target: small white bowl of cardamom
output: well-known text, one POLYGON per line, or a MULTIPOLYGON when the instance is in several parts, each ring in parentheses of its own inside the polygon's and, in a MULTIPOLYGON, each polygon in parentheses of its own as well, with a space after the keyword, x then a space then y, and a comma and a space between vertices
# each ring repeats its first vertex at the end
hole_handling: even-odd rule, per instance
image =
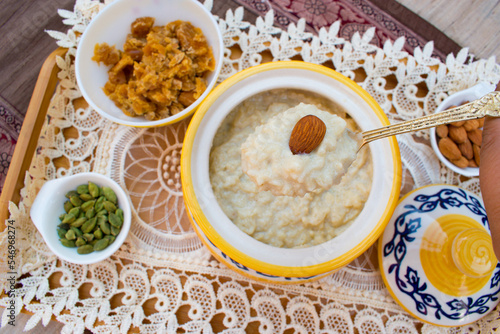
POLYGON ((104 175, 93 172, 86 172, 47 181, 39 191, 30 209, 31 218, 50 250, 61 259, 76 264, 92 264, 106 259, 119 249, 127 237, 131 223, 131 209, 128 196, 122 188, 112 179, 104 175))
MULTIPOLYGON (((484 119, 476 119, 474 120, 464 121, 442 125, 430 129, 430 139, 433 150, 441 162, 448 168, 461 175, 468 177, 475 177, 479 175, 480 158, 479 158, 482 141, 482 128, 484 119)), ((467 89, 451 95, 442 102, 435 111, 436 113, 471 102, 495 90, 495 85, 485 82, 481 82, 476 85, 467 89)))

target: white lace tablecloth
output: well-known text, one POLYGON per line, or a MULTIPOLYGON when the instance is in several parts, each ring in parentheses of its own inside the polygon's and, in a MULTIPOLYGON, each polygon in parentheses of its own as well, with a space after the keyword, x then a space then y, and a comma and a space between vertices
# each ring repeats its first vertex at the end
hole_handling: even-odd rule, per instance
MULTIPOLYGON (((17 273, 19 287, 16 291, 16 313, 23 308, 33 313, 25 328, 30 329, 41 321, 45 326, 53 316, 64 325, 63 333, 82 333, 86 327, 96 333, 114 333, 132 331, 144 333, 210 333, 214 332, 241 333, 250 328, 265 333, 295 332, 300 333, 433 333, 490 332, 500 326, 500 308, 496 309, 477 323, 461 328, 441 328, 419 322, 402 309, 390 296, 381 280, 374 247, 343 269, 319 281, 300 285, 272 285, 250 280, 235 273, 215 260, 196 237, 186 217, 180 186, 179 162, 183 135, 189 120, 163 128, 143 129, 124 127, 107 121, 81 102, 81 95, 75 80, 73 61, 80 35, 90 21, 105 5, 98 1, 78 0, 73 12, 64 10, 58 12, 71 28, 67 33, 48 31, 62 47, 69 48, 65 58, 57 58, 60 83, 54 95, 30 170, 26 177, 20 205, 10 204, 11 217, 16 223, 17 273), (29 217, 30 206, 43 183, 48 180, 85 171, 93 171, 108 175, 120 183, 128 192, 134 208, 133 225, 127 241, 111 259, 92 265, 76 265, 59 260, 46 246, 29 217)), ((376 99, 393 123, 432 113, 440 102, 450 94, 484 81, 496 84, 500 79, 500 67, 493 58, 477 60, 464 49, 455 56, 450 54, 444 63, 433 57, 433 42, 411 55, 403 50, 404 38, 385 43, 383 49, 369 44, 375 29, 370 29, 362 36, 356 33, 350 42, 338 37, 339 23, 334 23, 329 30, 322 29, 317 37, 304 31, 304 21, 283 31, 273 27, 273 13, 257 19, 254 26, 242 20, 244 9, 240 8, 217 20, 224 37, 225 59, 219 82, 240 70, 262 63, 264 53, 276 61, 301 58, 305 61, 333 66, 337 71, 356 81, 376 99)), ((403 194, 417 187, 434 183, 455 184, 479 194, 478 178, 464 179, 440 164, 428 144, 428 130, 398 137, 404 167, 403 194)), ((3 259, 7 258, 7 232, 0 235, 3 259)), ((7 326, 7 310, 2 313, 2 326, 7 326)), ((7 280, 1 279, 2 290, 8 292, 7 280)), ((9 306, 9 297, 1 299, 1 306, 9 306)), ((204 3, 211 10, 212 1, 204 3)))

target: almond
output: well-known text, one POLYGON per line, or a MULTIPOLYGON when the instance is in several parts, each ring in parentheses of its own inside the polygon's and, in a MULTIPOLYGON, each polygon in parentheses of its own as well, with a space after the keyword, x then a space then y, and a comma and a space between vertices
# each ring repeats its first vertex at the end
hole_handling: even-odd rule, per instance
POLYGON ((467 139, 467 132, 463 126, 451 126, 449 129, 449 136, 455 143, 459 144, 465 142, 467 139))
POLYGON ((480 146, 473 144, 474 161, 476 162, 477 166, 480 166, 480 146))
POLYGON ((448 136, 448 131, 449 133, 448 126, 446 125, 440 125, 436 127, 436 133, 439 137, 444 138, 448 136))
POLYGON ((440 150, 443 155, 450 160, 459 160, 462 155, 459 148, 458 148, 457 144, 448 137, 440 139, 440 140, 438 144, 440 150))
POLYGON ((475 119, 471 120, 469 120, 465 122, 464 126, 463 126, 466 131, 471 131, 476 129, 479 128, 479 121, 475 119))
POLYGON ((322 120, 313 115, 307 115, 300 119, 295 125, 292 131, 289 142, 289 147, 293 155, 294 154, 307 154, 313 151, 322 141, 326 132, 326 126, 322 120))
POLYGON ((468 167, 475 168, 479 167, 476 163, 474 159, 470 159, 469 162, 468 167))
POLYGON ((484 125, 484 117, 478 119, 477 120, 479 124, 479 128, 482 128, 484 125))
POLYGON ((480 146, 482 145, 482 130, 478 129, 477 129, 467 132, 468 137, 472 143, 477 145, 480 146))
POLYGON ((468 167, 469 163, 468 159, 462 156, 460 158, 455 160, 451 160, 452 163, 456 166, 460 168, 464 168, 468 167))
POLYGON ((460 127, 464 125, 465 123, 465 121, 457 121, 459 122, 455 122, 448 124, 454 127, 460 127))
POLYGON ((473 159, 473 151, 472 144, 467 138, 466 141, 462 143, 461 142, 458 146, 463 156, 468 159, 473 159))

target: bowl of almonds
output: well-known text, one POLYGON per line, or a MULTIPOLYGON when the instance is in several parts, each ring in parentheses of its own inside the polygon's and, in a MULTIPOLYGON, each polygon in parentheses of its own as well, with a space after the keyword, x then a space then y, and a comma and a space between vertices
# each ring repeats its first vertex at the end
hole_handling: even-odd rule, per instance
MULTIPOLYGON (((482 130, 484 119, 480 118, 466 121, 462 121, 439 126, 430 129, 431 144, 437 156, 444 165, 459 174, 469 177, 479 176, 480 157, 480 153, 482 141, 482 130)), ((482 82, 475 86, 451 95, 442 102, 436 110, 436 113, 465 104, 477 99, 494 90, 494 85, 482 82)))

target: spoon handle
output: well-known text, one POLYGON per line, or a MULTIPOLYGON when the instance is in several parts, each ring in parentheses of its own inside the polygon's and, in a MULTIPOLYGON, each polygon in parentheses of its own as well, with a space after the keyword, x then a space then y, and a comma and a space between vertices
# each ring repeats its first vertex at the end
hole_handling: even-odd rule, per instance
POLYGON ((485 116, 500 117, 500 92, 492 92, 479 99, 473 101, 469 103, 434 114, 395 124, 364 132, 362 134, 362 142, 360 148, 371 141, 395 135, 406 133, 450 123, 455 122, 481 118, 485 116))

